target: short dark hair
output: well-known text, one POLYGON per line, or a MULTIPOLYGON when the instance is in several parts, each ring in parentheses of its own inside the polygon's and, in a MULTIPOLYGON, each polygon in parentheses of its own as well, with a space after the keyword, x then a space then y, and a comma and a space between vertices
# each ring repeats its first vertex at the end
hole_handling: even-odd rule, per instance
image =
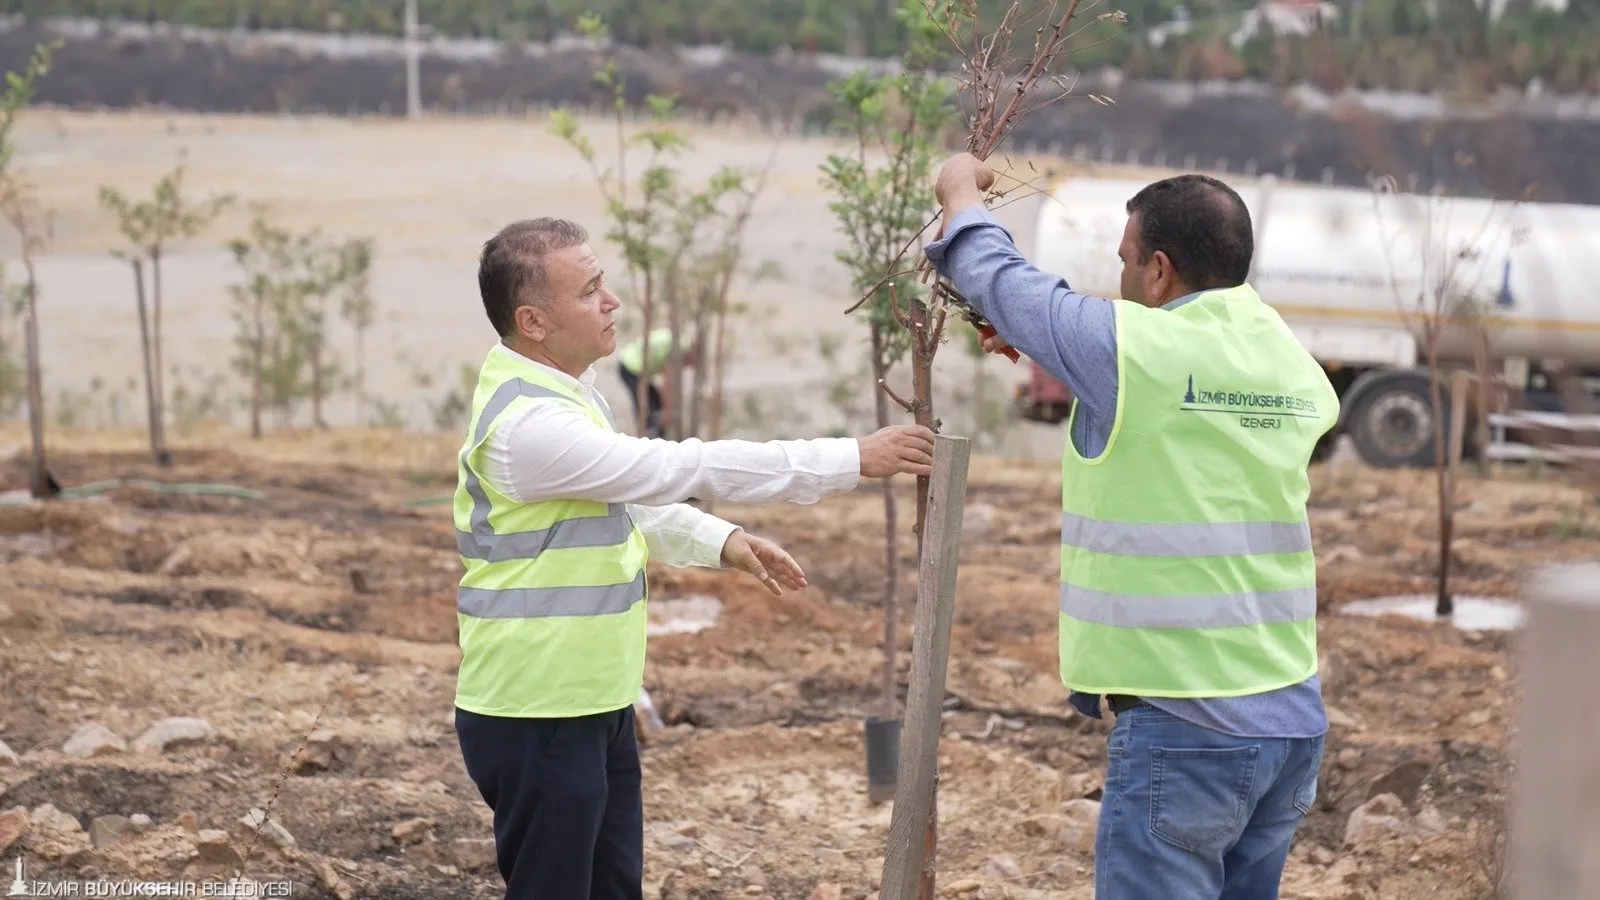
POLYGON ((1138 215, 1139 263, 1144 264, 1156 250, 1165 252, 1182 281, 1197 291, 1238 286, 1248 279, 1254 251, 1253 235, 1248 206, 1230 186, 1214 177, 1189 173, 1157 181, 1140 190, 1125 206, 1129 216, 1138 215))
POLYGON ((567 220, 546 217, 515 222, 507 226, 485 243, 480 258, 478 278, 482 300, 490 322, 501 336, 509 336, 514 330, 514 311, 523 304, 543 301, 548 288, 545 258, 547 254, 587 242, 587 232, 581 225, 567 220))

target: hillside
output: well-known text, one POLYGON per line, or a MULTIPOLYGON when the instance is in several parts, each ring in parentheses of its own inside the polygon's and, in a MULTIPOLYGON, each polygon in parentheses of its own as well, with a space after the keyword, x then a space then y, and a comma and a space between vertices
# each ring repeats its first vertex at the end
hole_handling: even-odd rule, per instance
MULTIPOLYGON (((1044 107, 1025 121, 1007 144, 1007 151, 1172 166, 1221 167, 1364 187, 1374 171, 1463 195, 1600 203, 1600 182, 1593 178, 1593 160, 1600 151, 1600 105, 1591 97, 1498 95, 1491 101, 1463 104, 1439 95, 1321 91, 1308 84, 1284 89, 1253 81, 1134 81, 1108 73, 1075 81, 1076 98, 1044 107), (1113 97, 1116 106, 1098 106, 1082 96, 1093 91, 1113 97)), ((80 22, 0 27, 0 58, 23 60, 39 42, 62 41, 53 71, 38 88, 40 103, 93 109, 155 106, 203 113, 244 112, 286 115, 396 115, 406 108, 405 72, 399 41, 281 33, 190 32, 128 24, 102 27, 80 22)), ((616 52, 633 102, 641 107, 646 93, 675 93, 686 116, 702 123, 746 122, 774 135, 818 135, 834 122, 828 83, 865 61, 816 55, 755 54, 712 48, 623 48, 616 52)), ((607 98, 591 77, 602 56, 580 43, 537 45, 537 52, 506 53, 491 44, 456 41, 432 43, 421 62, 421 98, 430 113, 536 120, 555 106, 602 107, 607 98)))
MULTIPOLYGON (((1456 0, 1427 5, 1408 0, 1338 0, 1326 25, 1332 55, 1308 52, 1292 28, 1278 32, 1251 17, 1259 0, 1091 0, 1082 7, 1084 20, 1113 9, 1126 13, 1129 23, 1125 30, 1089 29, 1079 41, 1074 64, 1083 71, 1115 66, 1138 78, 1244 78, 1287 83, 1304 78, 1346 81, 1367 88, 1429 91, 1524 86, 1535 80, 1556 92, 1576 93, 1600 87, 1600 7, 1582 0, 1554 4, 1540 0, 1514 0, 1501 4, 1456 0)), ((904 39, 896 0, 635 0, 419 0, 419 19, 435 35, 510 42, 549 41, 567 33, 580 15, 593 12, 607 19, 619 39, 634 46, 719 45, 756 54, 784 50, 876 57, 897 57, 904 39)), ((2 0, 0 13, 23 16, 31 21, 66 16, 239 30, 289 30, 348 35, 401 35, 404 26, 401 0, 235 0, 225 3, 188 0, 2 0)), ((985 3, 982 14, 996 21, 1010 4, 985 3)), ((1040 0, 1025 0, 1024 10, 1049 6, 1040 0)))

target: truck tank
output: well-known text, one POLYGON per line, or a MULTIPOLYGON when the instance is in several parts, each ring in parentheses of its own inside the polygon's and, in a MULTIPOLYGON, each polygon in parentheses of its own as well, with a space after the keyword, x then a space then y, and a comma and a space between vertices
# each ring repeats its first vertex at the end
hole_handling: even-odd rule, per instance
MULTIPOLYGON (((1440 331, 1440 362, 1453 367, 1470 367, 1484 343, 1496 372, 1510 360, 1537 369, 1559 363, 1583 375, 1600 369, 1600 207, 1565 204, 1517 203, 1282 183, 1270 178, 1226 178, 1248 205, 1257 239, 1250 281, 1330 373, 1346 410, 1340 429, 1351 433, 1363 458, 1376 465, 1430 465, 1437 429, 1426 401, 1424 328, 1428 315, 1441 308, 1456 313, 1440 331)), ((1117 295, 1121 266, 1116 254, 1126 220, 1125 203, 1148 182, 1127 179, 1075 178, 1058 183, 1040 202, 1033 259, 1040 268, 1063 275, 1077 291, 1104 296, 1117 295)), ((1053 412, 1065 409, 1059 402, 1034 403, 1053 412)))
MULTIPOLYGON (((1270 179, 1232 183, 1250 208, 1258 247, 1251 282, 1320 358, 1319 329, 1368 336, 1372 346, 1348 348, 1351 358, 1329 362, 1408 364, 1407 353, 1390 348, 1402 334, 1420 341, 1419 313, 1434 310, 1437 297, 1470 297, 1496 356, 1558 361, 1600 370, 1600 207, 1563 204, 1519 204, 1278 183, 1270 179)), ((1041 268, 1064 275, 1076 290, 1106 296, 1117 294, 1120 266, 1116 253, 1126 219, 1125 203, 1146 183, 1120 179, 1072 179, 1057 186, 1040 204, 1034 260, 1041 268)), ((1445 358, 1472 359, 1474 329, 1454 325, 1445 329, 1440 351, 1445 358)))

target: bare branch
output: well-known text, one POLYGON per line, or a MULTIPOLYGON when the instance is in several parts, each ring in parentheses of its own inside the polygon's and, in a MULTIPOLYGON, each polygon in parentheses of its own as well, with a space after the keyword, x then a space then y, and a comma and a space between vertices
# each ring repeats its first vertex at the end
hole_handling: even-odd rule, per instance
POLYGON ((914 412, 915 408, 913 403, 899 396, 884 380, 880 379, 877 383, 883 392, 906 412, 914 412))

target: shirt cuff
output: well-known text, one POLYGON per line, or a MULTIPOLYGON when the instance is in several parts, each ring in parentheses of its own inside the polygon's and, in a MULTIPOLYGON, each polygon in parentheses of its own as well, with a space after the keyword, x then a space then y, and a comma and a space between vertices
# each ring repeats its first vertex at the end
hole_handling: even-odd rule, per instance
POLYGON ((858 486, 860 479, 860 445, 858 440, 853 438, 825 438, 817 441, 820 447, 818 458, 820 476, 818 494, 827 495, 852 491, 858 486))
POLYGON ((722 568, 722 550, 730 535, 740 527, 709 514, 702 514, 694 526, 691 538, 693 543, 695 559, 692 565, 710 568, 722 568))
POLYGON ((978 204, 962 211, 955 216, 948 231, 941 239, 927 245, 924 250, 925 255, 934 265, 936 270, 942 276, 948 275, 944 268, 949 246, 958 235, 969 228, 982 225, 990 225, 1001 229, 1010 240, 1011 235, 998 222, 984 205, 978 204))

